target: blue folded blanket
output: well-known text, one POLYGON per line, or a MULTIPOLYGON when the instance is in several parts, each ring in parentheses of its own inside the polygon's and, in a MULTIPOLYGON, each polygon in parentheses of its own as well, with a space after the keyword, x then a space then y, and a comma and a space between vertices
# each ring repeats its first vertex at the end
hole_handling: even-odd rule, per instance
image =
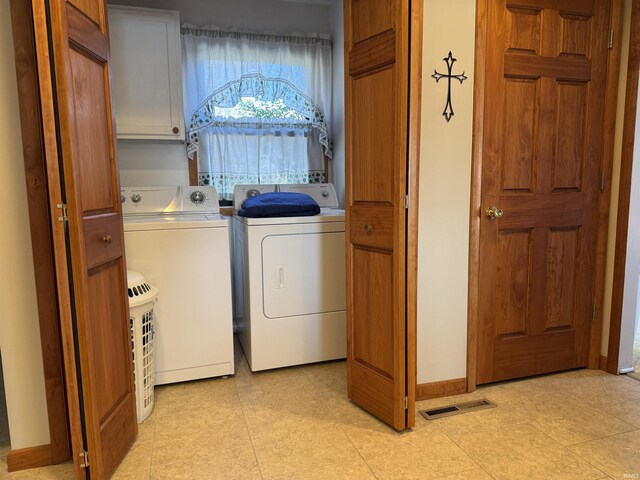
POLYGON ((317 202, 313 198, 308 195, 294 192, 269 192, 249 198, 242 203, 241 208, 238 212, 239 216, 255 218, 274 217, 311 216, 316 215, 320 213, 320 208, 317 202))

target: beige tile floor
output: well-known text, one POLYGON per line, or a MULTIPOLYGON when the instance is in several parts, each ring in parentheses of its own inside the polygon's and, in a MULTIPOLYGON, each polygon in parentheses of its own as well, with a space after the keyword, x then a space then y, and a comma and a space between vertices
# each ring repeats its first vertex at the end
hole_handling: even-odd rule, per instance
MULTIPOLYGON (((419 409, 486 396, 499 407, 428 422, 418 415, 416 428, 410 432, 397 433, 350 403, 346 397, 346 367, 343 361, 251 374, 243 357, 238 357, 236 377, 157 387, 155 412, 140 426, 138 439, 112 478, 116 479, 289 479, 293 480, 370 479, 389 480, 412 479, 484 480, 488 479, 574 479, 640 478, 640 382, 621 376, 608 375, 600 371, 576 371, 483 387, 475 393, 418 403, 419 409)), ((6 474, 5 450, 0 449, 2 460, 0 480, 73 478, 69 464, 6 474)))

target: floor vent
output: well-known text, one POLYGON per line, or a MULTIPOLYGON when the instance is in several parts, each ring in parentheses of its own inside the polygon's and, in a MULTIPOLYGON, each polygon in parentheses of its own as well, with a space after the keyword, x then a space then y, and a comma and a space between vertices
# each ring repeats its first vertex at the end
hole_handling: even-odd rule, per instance
POLYGON ((427 410, 423 410, 419 412, 425 419, 430 420, 479 410, 491 408, 495 408, 497 405, 485 399, 471 401, 449 405, 427 410))

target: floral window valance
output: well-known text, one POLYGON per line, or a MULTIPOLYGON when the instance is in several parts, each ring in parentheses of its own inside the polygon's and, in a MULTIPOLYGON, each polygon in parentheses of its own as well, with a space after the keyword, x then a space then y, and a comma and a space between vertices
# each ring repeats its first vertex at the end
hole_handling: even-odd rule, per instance
POLYGON ((315 129, 318 133, 318 138, 326 157, 333 158, 329 133, 323 112, 312 100, 289 81, 279 78, 268 78, 260 74, 245 74, 239 80, 231 81, 208 96, 192 115, 187 133, 187 151, 189 158, 193 159, 199 147, 199 139, 200 133, 203 129, 229 126, 239 128, 245 127, 270 131, 277 129, 288 130, 315 129), (216 109, 234 107, 247 97, 273 102, 280 101, 289 108, 296 112, 296 118, 280 118, 250 119, 235 119, 221 116, 217 114, 216 109))

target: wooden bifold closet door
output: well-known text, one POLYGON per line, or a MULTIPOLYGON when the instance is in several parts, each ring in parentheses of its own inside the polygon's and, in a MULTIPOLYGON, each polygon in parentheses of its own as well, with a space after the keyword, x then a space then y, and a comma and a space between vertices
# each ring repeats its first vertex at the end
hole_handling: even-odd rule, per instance
POLYGON ((24 47, 35 48, 38 67, 39 97, 46 159, 47 179, 57 283, 67 402, 74 464, 77 478, 103 479, 110 475, 125 455, 137 434, 137 429, 123 231, 111 92, 110 54, 105 0, 29 0, 34 34, 33 44, 24 47))
POLYGON ((345 5, 346 110, 346 182, 348 377, 348 395, 351 400, 398 430, 413 426, 415 421, 415 273, 417 225, 417 168, 419 134, 422 2, 405 0, 346 0, 345 5))

